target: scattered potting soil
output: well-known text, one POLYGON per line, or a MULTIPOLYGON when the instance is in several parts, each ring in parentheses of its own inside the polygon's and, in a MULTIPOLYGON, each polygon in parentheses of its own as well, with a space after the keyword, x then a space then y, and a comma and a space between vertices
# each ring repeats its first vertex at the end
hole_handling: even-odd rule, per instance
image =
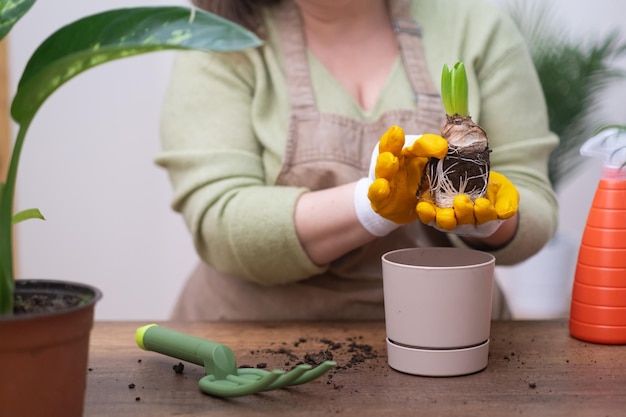
MULTIPOLYGON (((309 339, 299 338, 295 343, 282 342, 280 347, 272 349, 265 349, 251 350, 250 354, 255 358, 267 360, 252 365, 239 363, 238 368, 279 369, 290 370, 302 364, 307 364, 315 367, 326 361, 334 361, 338 364, 326 373, 327 383, 337 390, 343 389, 343 385, 333 382, 334 376, 364 364, 369 360, 374 360, 378 358, 378 354, 370 345, 359 342, 364 338, 360 337, 349 337, 339 342, 324 338, 313 338, 309 339)), ((176 374, 183 374, 184 365, 181 361, 171 366, 176 374)), ((135 384, 131 383, 127 385, 130 390, 135 389, 135 384)), ((141 363, 142 359, 138 359, 136 363, 141 363)), ((140 397, 136 397, 135 401, 140 401, 140 397)))
POLYGON ((173 365, 173 369, 176 374, 182 374, 184 370, 184 365, 182 362, 178 362, 180 363, 173 365))
MULTIPOLYGON (((331 384, 334 376, 378 357, 378 353, 369 345, 361 343, 362 337, 349 337, 339 342, 324 338, 300 339, 290 345, 295 349, 289 348, 290 344, 284 341, 278 349, 261 349, 249 352, 256 357, 268 359, 273 359, 272 363, 277 362, 282 364, 285 370, 290 370, 301 364, 316 366, 326 361, 336 361, 337 365, 327 373, 327 383, 331 384), (308 349, 303 353, 303 349, 308 349)), ((263 369, 268 367, 267 362, 260 362, 254 367, 263 369)), ((341 385, 334 384, 334 389, 342 389, 341 385)), ((249 365, 241 365, 241 367, 253 367, 249 365)))
POLYGON ((81 295, 74 295, 64 294, 60 295, 52 294, 31 294, 27 295, 16 295, 14 301, 14 307, 13 311, 15 315, 22 314, 34 314, 51 312, 79 306, 86 299, 81 295))

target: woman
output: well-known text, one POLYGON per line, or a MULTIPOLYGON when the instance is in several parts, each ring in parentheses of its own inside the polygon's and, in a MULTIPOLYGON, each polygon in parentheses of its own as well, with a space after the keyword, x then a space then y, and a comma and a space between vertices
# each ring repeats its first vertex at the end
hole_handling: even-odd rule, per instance
POLYGON ((177 59, 163 110, 162 131, 163 152, 156 161, 168 170, 174 187, 174 209, 183 213, 202 263, 191 276, 175 309, 174 319, 235 320, 290 320, 383 319, 380 255, 390 250, 413 246, 470 246, 493 252, 499 264, 514 264, 536 253, 555 232, 557 204, 547 178, 547 157, 558 141, 549 131, 543 94, 524 43, 509 20, 488 2, 455 0, 264 0, 195 0, 196 4, 255 30, 265 41, 263 47, 239 53, 182 53, 177 59), (468 72, 471 116, 489 134, 492 168, 512 180, 521 195, 519 214, 507 221, 492 235, 485 238, 464 238, 425 226, 418 221, 402 226, 392 225, 380 233, 364 227, 357 213, 363 192, 356 183, 368 173, 371 153, 382 134, 392 125, 399 125, 408 133, 438 133, 444 116, 437 84, 442 66, 463 60, 468 72))

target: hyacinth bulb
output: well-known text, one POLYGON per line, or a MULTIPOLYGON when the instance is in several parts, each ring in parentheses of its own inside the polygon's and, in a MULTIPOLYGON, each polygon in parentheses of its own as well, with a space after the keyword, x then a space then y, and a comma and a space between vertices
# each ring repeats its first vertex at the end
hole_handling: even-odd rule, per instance
POLYGON ((488 138, 486 132, 472 120, 468 113, 468 85, 464 64, 458 61, 451 70, 445 64, 442 73, 442 98, 446 114, 446 121, 440 135, 448 141, 448 154, 442 159, 431 158, 425 168, 425 180, 418 192, 419 197, 433 200, 436 205, 443 208, 453 207, 454 198, 460 194, 466 194, 473 201, 477 198, 486 196, 490 168, 488 138))

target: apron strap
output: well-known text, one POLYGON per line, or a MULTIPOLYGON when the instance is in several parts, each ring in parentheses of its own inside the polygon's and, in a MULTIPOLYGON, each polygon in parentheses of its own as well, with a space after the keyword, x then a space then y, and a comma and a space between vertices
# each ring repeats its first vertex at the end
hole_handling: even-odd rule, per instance
POLYGON ((400 51, 408 77, 413 89, 415 101, 419 103, 419 94, 439 97, 439 92, 435 87, 432 80, 427 66, 421 39, 422 33, 422 28, 412 17, 411 10, 412 0, 389 0, 392 19, 392 25, 400 46, 400 51))
POLYGON ((277 18, 283 52, 283 61, 289 94, 290 102, 293 113, 315 117, 318 113, 314 97, 308 65, 306 42, 305 42, 302 19, 298 8, 293 0, 282 1, 283 4, 277 9, 277 18))

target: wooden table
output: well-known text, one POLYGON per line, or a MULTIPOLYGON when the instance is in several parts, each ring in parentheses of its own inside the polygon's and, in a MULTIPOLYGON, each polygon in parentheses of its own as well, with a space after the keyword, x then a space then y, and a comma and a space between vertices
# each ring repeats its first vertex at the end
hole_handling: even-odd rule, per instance
POLYGON ((484 371, 468 376, 449 378, 417 377, 396 372, 386 364, 385 325, 379 322, 307 324, 299 323, 158 323, 163 326, 225 344, 234 350, 239 366, 265 366, 269 369, 289 369, 308 354, 312 357, 330 351, 339 365, 333 371, 307 384, 245 397, 222 399, 203 394, 198 388, 198 381, 204 374, 203 368, 185 362, 183 374, 177 374, 173 368, 180 361, 163 355, 138 349, 134 341, 135 328, 147 323, 113 322, 96 322, 92 333, 85 416, 125 417, 194 416, 377 416, 560 416, 626 416, 626 347, 590 344, 569 337, 566 321, 532 322, 494 322, 492 326, 489 365, 484 371))

